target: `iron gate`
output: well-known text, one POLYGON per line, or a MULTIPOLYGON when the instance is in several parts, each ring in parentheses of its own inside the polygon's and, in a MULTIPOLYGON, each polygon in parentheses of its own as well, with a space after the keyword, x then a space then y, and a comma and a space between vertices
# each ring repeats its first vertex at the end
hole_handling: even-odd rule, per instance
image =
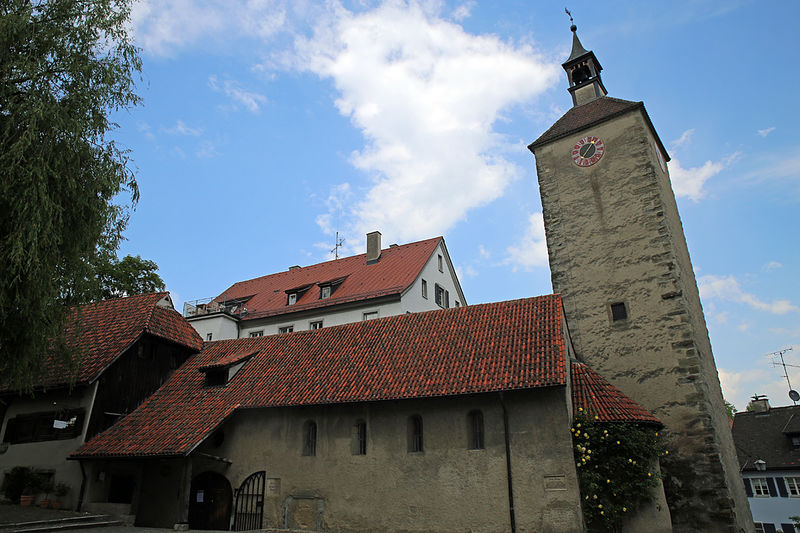
POLYGON ((236 499, 234 511, 234 518, 233 531, 240 531, 261 529, 262 525, 265 483, 265 471, 260 471, 252 474, 243 481, 236 494, 236 499))

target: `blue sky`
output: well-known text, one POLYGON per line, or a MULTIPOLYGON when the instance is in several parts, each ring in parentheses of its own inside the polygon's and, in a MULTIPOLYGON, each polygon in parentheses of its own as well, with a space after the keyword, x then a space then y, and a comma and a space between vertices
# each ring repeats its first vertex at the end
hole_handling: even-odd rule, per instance
MULTIPOLYGON (((381 230, 384 245, 444 235, 470 305, 551 293, 533 156, 525 148, 572 105, 561 64, 569 54, 571 36, 563 2, 313 2, 270 0, 140 0, 133 9, 133 30, 143 55, 142 107, 117 113, 115 139, 130 152, 141 193, 121 251, 156 261, 176 303, 216 295, 236 281, 329 259, 336 230, 345 237, 345 253, 361 252, 367 231, 381 230)), ((800 76, 794 55, 799 43, 790 21, 800 16, 800 3, 680 1, 668 3, 570 1, 581 42, 598 56, 610 96, 643 101, 672 159, 669 165, 726 397, 742 410, 751 394, 768 394, 774 406, 789 403, 785 381, 767 354, 791 346, 785 361, 800 366, 800 297, 798 237, 800 178, 795 95, 800 76)), ((791 367, 790 378, 800 390, 800 368, 791 367)))

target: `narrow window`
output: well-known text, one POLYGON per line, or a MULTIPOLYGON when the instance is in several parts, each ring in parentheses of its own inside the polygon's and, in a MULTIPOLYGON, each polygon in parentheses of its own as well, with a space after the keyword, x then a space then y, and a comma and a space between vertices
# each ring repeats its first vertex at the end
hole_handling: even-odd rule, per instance
POLYGON ((446 293, 445 289, 439 285, 435 283, 435 301, 438 306, 442 307, 446 307, 446 300, 450 297, 446 293))
POLYGON ((786 484, 788 488, 790 496, 795 497, 800 497, 800 477, 785 477, 786 484))
POLYGON ((468 445, 469 449, 484 449, 484 425, 482 412, 478 410, 474 410, 469 413, 467 418, 468 422, 468 445))
POLYGON ((365 321, 378 318, 378 311, 370 311, 372 312, 367 312, 363 313, 363 321, 365 321))
POLYGON ((213 336, 213 334, 211 333, 207 333, 207 341, 211 341, 213 336))
POLYGON ((456 308, 460 307, 460 303, 457 299, 455 302, 455 306, 456 308))
POLYGON ((444 297, 445 303, 444 307, 447 308, 451 307, 450 306, 449 295, 449 291, 445 290, 444 293, 445 299, 444 297))
POLYGON ((264 333, 264 331, 263 330, 260 330, 256 331, 251 331, 249 334, 250 337, 262 337, 264 333))
POLYGON ((284 333, 289 333, 293 332, 293 325, 287 325, 289 326, 280 327, 279 329, 279 333, 283 334, 284 333))
POLYGON ((438 255, 438 270, 441 272, 443 272, 443 260, 442 255, 438 255))
POLYGON ((411 453, 423 452, 423 430, 422 419, 418 414, 413 416, 409 417, 407 426, 408 446, 408 452, 411 453))
POLYGON ((359 420, 353 427, 353 434, 352 451, 353 455, 366 455, 367 448, 366 431, 366 424, 363 420, 359 420))
POLYGON ((302 456, 316 456, 317 427, 315 421, 306 421, 303 430, 303 445, 302 456))
POLYGON ((330 297, 331 295, 331 286, 327 285, 322 287, 321 286, 320 299, 326 299, 330 297))
POLYGON ((317 320, 319 321, 311 321, 310 324, 310 328, 311 330, 315 330, 322 329, 323 325, 323 321, 321 320, 317 320))
POLYGON ((288 305, 294 305, 297 301, 297 294, 295 293, 290 293, 288 296, 288 305))
POLYGON ((610 304, 611 311, 612 317, 612 321, 616 322, 619 321, 626 320, 628 317, 626 306, 624 302, 619 302, 610 304))
POLYGON ((428 298, 428 294, 427 281, 424 279, 421 280, 421 285, 422 297, 426 299, 428 298))

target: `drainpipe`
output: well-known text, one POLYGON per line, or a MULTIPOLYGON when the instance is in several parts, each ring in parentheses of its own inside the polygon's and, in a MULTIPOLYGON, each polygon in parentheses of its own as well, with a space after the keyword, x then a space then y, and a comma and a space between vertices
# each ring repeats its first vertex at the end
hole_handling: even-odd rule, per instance
POLYGON ((85 493, 87 479, 83 460, 79 460, 79 464, 82 478, 80 487, 79 492, 78 503, 77 501, 76 511, 81 511, 82 506, 85 493))
POLYGON ((504 434, 506 461, 508 493, 509 513, 511 533, 516 533, 515 515, 513 495, 513 488, 510 449, 509 426, 507 409, 504 400, 503 392, 499 392, 499 399, 502 409, 503 417, 504 434))

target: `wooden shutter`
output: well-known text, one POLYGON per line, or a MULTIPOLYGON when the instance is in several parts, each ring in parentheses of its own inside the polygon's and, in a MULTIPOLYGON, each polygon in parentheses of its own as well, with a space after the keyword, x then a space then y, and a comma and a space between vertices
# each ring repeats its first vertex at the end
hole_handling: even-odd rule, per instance
POLYGON ((753 493, 751 483, 749 479, 748 478, 744 478, 743 480, 746 492, 747 497, 753 497, 753 493))
POLYGON ((778 495, 776 488, 774 479, 771 477, 767 477, 766 480, 769 492, 770 497, 777 497, 778 495))
POLYGON ((776 477, 775 481, 777 485, 778 491, 781 497, 788 497, 788 492, 786 486, 785 481, 783 477, 776 477))
POLYGON ((796 529, 793 524, 782 523, 781 526, 783 533, 796 533, 796 529))
MULTIPOLYGON (((763 523, 764 532, 767 533, 776 533, 776 528, 774 524, 770 523, 763 523)), ((770 479, 772 478, 767 478, 770 479)))

